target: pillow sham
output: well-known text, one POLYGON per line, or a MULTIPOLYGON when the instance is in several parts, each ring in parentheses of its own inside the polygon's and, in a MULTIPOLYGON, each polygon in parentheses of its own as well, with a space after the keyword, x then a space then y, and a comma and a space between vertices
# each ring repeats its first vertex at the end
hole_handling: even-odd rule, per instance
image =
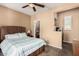
POLYGON ((27 37, 26 33, 18 33, 19 37, 22 38, 27 38, 27 37))
POLYGON ((15 33, 16 34, 9 34, 5 35, 5 39, 15 39, 19 38, 19 35, 15 33))

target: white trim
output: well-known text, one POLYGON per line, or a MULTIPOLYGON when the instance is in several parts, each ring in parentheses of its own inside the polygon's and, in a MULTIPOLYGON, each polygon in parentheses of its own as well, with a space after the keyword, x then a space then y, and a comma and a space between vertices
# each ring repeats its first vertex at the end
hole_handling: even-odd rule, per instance
POLYGON ((69 41, 68 41, 64 41, 62 42, 73 43, 69 41))
POLYGON ((60 49, 62 49, 62 47, 58 47, 48 44, 50 46, 60 49))

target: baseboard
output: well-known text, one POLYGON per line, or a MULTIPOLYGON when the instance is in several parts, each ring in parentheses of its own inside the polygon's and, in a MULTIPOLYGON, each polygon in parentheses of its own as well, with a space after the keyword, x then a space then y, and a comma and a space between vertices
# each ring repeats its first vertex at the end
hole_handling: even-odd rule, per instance
POLYGON ((72 43, 67 42, 63 42, 64 44, 68 44, 72 46, 72 43))
POLYGON ((63 42, 72 44, 72 42, 68 41, 63 41, 63 42))
POLYGON ((58 49, 62 49, 62 47, 58 47, 48 44, 48 45, 58 49))

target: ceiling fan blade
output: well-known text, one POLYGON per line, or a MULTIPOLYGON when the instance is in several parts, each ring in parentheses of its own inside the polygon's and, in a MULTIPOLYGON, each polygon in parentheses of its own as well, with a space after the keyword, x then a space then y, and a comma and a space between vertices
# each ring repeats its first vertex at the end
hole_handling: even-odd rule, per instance
POLYGON ((28 6, 30 5, 26 5, 21 8, 29 7, 28 6))
POLYGON ((33 8, 34 12, 36 12, 36 8, 34 6, 33 8))
POLYGON ((33 3, 34 5, 39 6, 43 8, 46 7, 44 5, 37 3, 33 3))

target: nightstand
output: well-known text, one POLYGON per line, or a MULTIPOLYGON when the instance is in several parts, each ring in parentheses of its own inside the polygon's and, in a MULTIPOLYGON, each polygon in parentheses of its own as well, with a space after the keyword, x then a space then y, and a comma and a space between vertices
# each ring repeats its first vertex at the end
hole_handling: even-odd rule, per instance
POLYGON ((29 33, 28 32, 27 36, 32 37, 33 37, 33 35, 29 33))

